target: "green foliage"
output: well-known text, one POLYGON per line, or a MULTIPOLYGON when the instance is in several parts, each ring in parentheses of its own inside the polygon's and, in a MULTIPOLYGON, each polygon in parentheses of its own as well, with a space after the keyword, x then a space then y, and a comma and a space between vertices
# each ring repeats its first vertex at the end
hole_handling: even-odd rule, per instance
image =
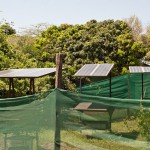
POLYGON ((139 115, 139 127, 141 135, 146 138, 147 141, 150 141, 150 116, 149 118, 150 114, 150 111, 149 110, 145 110, 141 108, 139 115))
MULTIPOLYGON (((44 31, 40 30, 38 36, 32 34, 19 35, 15 35, 15 31, 12 27, 12 24, 5 22, 0 24, 0 58, 1 62, 0 67, 1 70, 11 68, 23 68, 46 67, 55 67, 55 54, 59 52, 64 55, 63 60, 63 67, 64 68, 63 74, 64 88, 74 89, 76 84, 79 83, 78 79, 73 76, 76 71, 81 68, 84 64, 91 63, 114 63, 115 67, 113 70, 113 75, 127 72, 129 65, 140 65, 140 60, 146 54, 147 50, 146 46, 147 40, 143 46, 143 42, 135 41, 133 37, 133 33, 131 29, 127 23, 123 21, 119 20, 105 20, 101 22, 97 22, 96 20, 91 20, 85 24, 79 25, 75 25, 63 24, 59 26, 51 26, 44 31)), ((50 77, 50 83, 54 84, 54 78, 50 77)), ((42 84, 37 85, 43 86, 42 84)))
POLYGON ((16 34, 16 32, 14 28, 11 26, 13 26, 12 22, 11 24, 5 21, 4 22, 0 22, 0 33, 2 33, 6 35, 11 35, 16 34))
POLYGON ((140 65, 140 59, 146 54, 146 48, 142 47, 142 43, 134 41, 131 29, 126 22, 119 20, 116 21, 112 20, 107 20, 100 22, 95 21, 97 20, 92 20, 83 25, 71 25, 65 24, 58 26, 53 26, 49 27, 46 31, 42 32, 41 36, 36 40, 35 45, 36 48, 39 49, 39 53, 35 57, 40 61, 40 65, 46 62, 51 62, 55 63, 55 54, 59 52, 64 53, 64 61, 63 59, 64 64, 65 72, 64 70, 65 81, 69 81, 69 83, 75 83, 75 78, 73 77, 74 73, 86 63, 115 63, 114 74, 118 74, 122 73, 127 72, 129 65, 140 65))

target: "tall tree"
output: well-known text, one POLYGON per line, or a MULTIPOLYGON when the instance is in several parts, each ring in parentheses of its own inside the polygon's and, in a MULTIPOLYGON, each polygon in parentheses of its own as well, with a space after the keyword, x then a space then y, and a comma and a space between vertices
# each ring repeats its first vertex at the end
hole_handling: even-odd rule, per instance
POLYGON ((139 64, 141 59, 145 53, 145 49, 142 47, 142 43, 134 40, 131 28, 129 26, 125 21, 117 20, 118 21, 111 20, 107 20, 100 22, 95 21, 97 20, 92 20, 82 25, 71 25, 65 24, 58 26, 52 26, 42 33, 36 41, 35 46, 39 51, 37 58, 42 64, 48 62, 54 63, 55 59, 55 53, 60 52, 64 54, 65 79, 68 83, 73 82, 73 84, 75 80, 73 76, 75 72, 85 64, 88 63, 115 63, 115 74, 123 73, 127 71, 129 65, 139 64))
POLYGON ((34 37, 38 37, 41 33, 43 31, 49 29, 47 28, 51 26, 50 25, 46 23, 40 23, 38 24, 30 26, 32 27, 27 28, 23 28, 21 32, 19 33, 22 35, 30 36, 34 37))
POLYGON ((0 22, 0 33, 2 33, 8 35, 16 34, 16 30, 12 27, 13 25, 13 23, 11 23, 11 24, 5 21, 3 22, 4 21, 0 22))
POLYGON ((126 19, 125 20, 131 28, 132 30, 133 36, 135 41, 139 41, 140 40, 140 36, 143 31, 143 29, 142 24, 140 20, 137 16, 134 15, 126 19))

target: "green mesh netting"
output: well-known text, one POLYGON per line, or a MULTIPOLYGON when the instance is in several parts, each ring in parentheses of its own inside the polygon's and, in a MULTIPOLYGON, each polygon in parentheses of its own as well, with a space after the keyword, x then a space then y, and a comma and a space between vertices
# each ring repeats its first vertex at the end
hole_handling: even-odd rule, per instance
POLYGON ((3 99, 0 100, 0 150, 54 150, 97 150, 124 150, 149 149, 150 143, 140 136, 140 130, 138 129, 138 118, 131 118, 136 115, 142 109, 149 110, 150 105, 149 94, 149 75, 144 73, 144 99, 141 99, 141 74, 136 75, 125 75, 112 78, 112 97, 108 97, 109 93, 109 80, 105 80, 97 83, 82 87, 82 93, 76 93, 64 90, 56 89, 39 94, 36 94, 32 96, 27 96, 15 98, 3 99), (129 95, 131 99, 128 99, 129 95))
MULTIPOLYGON (((126 98, 137 99, 141 99, 142 95, 142 74, 127 74, 118 76, 112 78, 111 82, 111 97, 120 98, 126 98)), ((103 80, 99 82, 89 84, 89 85, 82 86, 82 93, 90 95, 97 95, 101 96, 108 97, 110 96, 110 81, 108 78, 107 80, 103 80)), ((143 74, 143 98, 148 99, 150 99, 150 82, 149 77, 150 79, 150 74, 143 74)), ((80 90, 80 88, 77 89, 80 90)))

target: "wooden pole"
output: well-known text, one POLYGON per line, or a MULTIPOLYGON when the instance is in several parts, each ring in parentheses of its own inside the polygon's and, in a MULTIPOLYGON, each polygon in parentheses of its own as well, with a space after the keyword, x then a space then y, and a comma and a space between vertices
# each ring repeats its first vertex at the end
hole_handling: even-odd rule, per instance
POLYGON ((14 85, 14 81, 12 77, 12 97, 16 96, 15 95, 14 85))
MULTIPOLYGON (((60 118, 61 114, 61 106, 60 102, 57 101, 57 94, 56 97, 56 119, 55 134, 55 150, 60 150, 61 138, 61 116, 60 118)), ((57 55, 56 53, 56 75, 55 84, 55 88, 62 88, 62 54, 58 53, 57 55)))
POLYGON ((62 54, 58 53, 56 55, 56 77, 55 84, 55 88, 62 88, 62 54))
POLYGON ((35 89, 34 78, 32 78, 32 94, 35 94, 35 89))
POLYGON ((30 86, 29 93, 31 96, 32 92, 32 78, 30 78, 30 86))
POLYGON ((12 81, 11 83, 11 78, 9 78, 9 93, 8 97, 11 97, 11 85, 12 81))
POLYGON ((14 97, 14 87, 13 78, 9 78, 9 97, 14 97))

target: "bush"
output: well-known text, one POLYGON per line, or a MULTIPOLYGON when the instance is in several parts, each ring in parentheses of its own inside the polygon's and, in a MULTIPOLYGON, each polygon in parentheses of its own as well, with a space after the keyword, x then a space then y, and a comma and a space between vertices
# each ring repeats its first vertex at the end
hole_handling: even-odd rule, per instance
POLYGON ((140 111, 139 115, 138 119, 139 117, 139 127, 141 135, 145 138, 146 138, 147 141, 150 141, 150 111, 148 110, 144 110, 143 107, 140 111))

